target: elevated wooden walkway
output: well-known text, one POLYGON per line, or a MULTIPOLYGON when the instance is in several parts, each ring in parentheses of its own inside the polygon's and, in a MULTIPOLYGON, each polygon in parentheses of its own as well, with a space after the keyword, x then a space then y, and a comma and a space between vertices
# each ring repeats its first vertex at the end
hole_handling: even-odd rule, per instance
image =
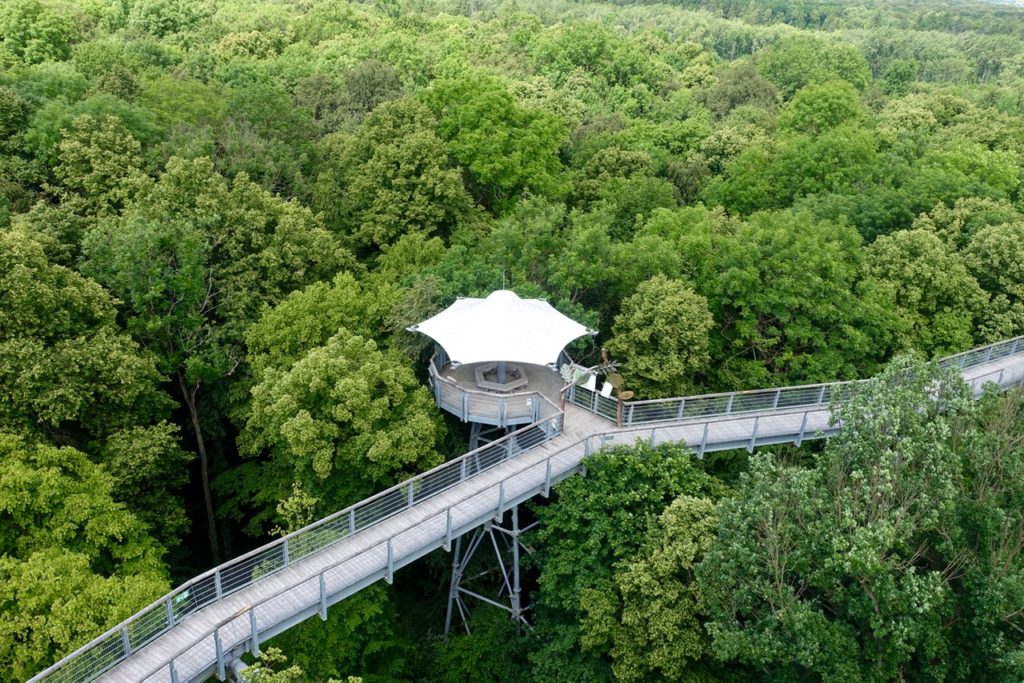
MULTIPOLYGON (((609 444, 683 442, 697 453, 787 443, 799 443, 834 433, 836 426, 830 424, 829 397, 840 398, 850 383, 640 402, 651 421, 639 425, 634 407, 632 425, 618 428, 614 422, 579 405, 607 413, 598 399, 577 393, 563 413, 544 401, 539 419, 524 429, 448 463, 197 578, 31 680, 196 681, 213 674, 223 677, 227 666, 244 651, 257 651, 261 642, 316 614, 325 619, 327 607, 379 580, 391 581, 394 572, 439 547, 450 548, 453 540, 538 494, 547 496, 552 485, 582 469, 586 457, 609 444), (700 416, 689 417, 687 406, 699 405, 700 416)), ((1024 341, 1017 339, 951 357, 942 363, 962 368, 964 377, 978 393, 987 381, 1006 387, 1024 384, 1024 341)))

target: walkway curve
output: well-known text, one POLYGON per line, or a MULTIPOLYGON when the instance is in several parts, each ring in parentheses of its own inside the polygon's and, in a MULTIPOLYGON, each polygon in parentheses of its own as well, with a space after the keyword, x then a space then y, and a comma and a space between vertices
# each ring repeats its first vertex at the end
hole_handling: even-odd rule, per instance
MULTIPOLYGON (((230 663, 245 651, 258 652, 260 643, 315 615, 325 619, 328 607, 381 579, 390 582, 394 572, 479 526, 537 495, 547 495, 555 483, 583 470, 586 457, 610 444, 679 442, 690 446, 696 453, 788 443, 826 437, 839 427, 830 423, 829 403, 854 389, 857 383, 827 384, 641 402, 629 413, 633 424, 620 428, 607 418, 607 404, 577 388, 564 411, 547 404, 538 421, 510 435, 446 463, 191 580, 29 681, 197 681, 213 675, 223 678, 230 663), (704 406, 701 416, 661 420, 666 415, 687 415, 693 405, 704 406), (709 406, 725 406, 724 410, 711 414, 709 406), (642 415, 652 419, 641 424, 642 415)), ((943 359, 941 364, 960 368, 976 395, 990 381, 1004 388, 1024 384, 1024 336, 943 359)))

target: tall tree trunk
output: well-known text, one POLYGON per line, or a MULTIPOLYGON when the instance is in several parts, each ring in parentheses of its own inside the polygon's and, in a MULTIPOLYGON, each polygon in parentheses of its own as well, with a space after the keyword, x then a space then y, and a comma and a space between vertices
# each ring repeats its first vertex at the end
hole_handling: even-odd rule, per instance
POLYGON ((197 410, 197 399, 198 385, 191 389, 186 384, 180 371, 177 375, 182 393, 189 412, 201 465, 201 482, 208 525, 208 532, 211 552, 214 564, 220 564, 221 559, 211 490, 209 480, 209 462, 203 434, 197 410))

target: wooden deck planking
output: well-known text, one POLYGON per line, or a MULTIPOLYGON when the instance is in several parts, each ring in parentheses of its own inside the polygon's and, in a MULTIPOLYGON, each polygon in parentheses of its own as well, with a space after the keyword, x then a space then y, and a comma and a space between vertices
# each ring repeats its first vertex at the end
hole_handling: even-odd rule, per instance
POLYGON ((540 393, 557 405, 560 399, 559 395, 564 383, 559 373, 555 370, 544 366, 524 364, 518 364, 523 370, 527 377, 527 384, 513 392, 504 393, 481 390, 476 383, 475 370, 480 364, 461 365, 453 367, 449 364, 442 368, 440 372, 441 376, 454 380, 460 388, 474 392, 481 392, 499 398, 535 392, 540 393))
MULTIPOLYGON (((386 542, 390 538, 396 564, 445 538, 448 506, 452 506, 452 528, 459 529, 498 512, 499 484, 504 481, 506 507, 517 498, 531 497, 543 489, 549 457, 552 479, 558 479, 579 466, 584 455, 583 440, 602 433, 608 435, 607 445, 625 445, 650 438, 652 426, 658 443, 678 440, 697 450, 706 432, 709 450, 717 444, 732 444, 749 440, 756 419, 759 438, 797 438, 805 412, 772 411, 707 420, 696 419, 619 429, 610 421, 570 404, 566 406, 562 434, 549 442, 526 451, 340 542, 233 594, 191 616, 119 664, 100 679, 111 681, 140 680, 152 671, 153 662, 164 662, 192 644, 175 662, 179 680, 186 681, 206 673, 215 659, 212 637, 200 637, 236 613, 244 612, 221 627, 221 634, 225 653, 248 641, 249 630, 247 606, 260 603, 279 590, 288 590, 255 609, 262 630, 319 603, 319 574, 334 565, 324 576, 331 594, 382 572, 387 566, 386 542)), ((1024 357, 1019 353, 968 370, 963 374, 967 381, 1004 369, 1004 380, 1019 381, 1024 375, 1024 357)), ((813 438, 816 432, 830 428, 827 408, 806 413, 805 438, 813 438)), ((170 680, 166 665, 148 680, 170 680)), ((562 380, 552 371, 558 388, 562 380)), ((468 366, 457 369, 472 373, 468 366)))

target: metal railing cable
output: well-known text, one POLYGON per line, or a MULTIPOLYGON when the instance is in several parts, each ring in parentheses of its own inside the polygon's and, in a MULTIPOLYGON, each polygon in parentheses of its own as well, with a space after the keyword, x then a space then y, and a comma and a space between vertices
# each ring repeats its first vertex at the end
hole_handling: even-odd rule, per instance
MULTIPOLYGON (((525 488, 525 495, 547 494, 555 482, 567 476, 587 458, 607 446, 610 440, 623 444, 642 439, 656 446, 661 435, 663 441, 678 441, 678 431, 688 426, 675 423, 661 423, 640 427, 610 430, 585 436, 488 484, 485 489, 469 491, 417 523, 417 528, 434 520, 436 529, 434 535, 419 542, 427 544, 443 542, 444 547, 450 547, 457 523, 454 511, 472 500, 485 496, 497 501, 497 513, 502 514, 502 505, 524 492, 513 490, 511 482, 534 473, 525 488)), ((764 439, 778 439, 780 432, 772 430, 772 422, 788 422, 790 426, 781 433, 782 437, 799 445, 805 440, 820 438, 838 429, 840 425, 823 414, 828 407, 816 404, 799 409, 780 409, 768 415, 737 414, 716 416, 703 421, 701 440, 693 440, 697 457, 702 457, 710 439, 715 450, 721 450, 723 446, 751 450, 765 443, 764 439), (741 423, 746 430, 741 434, 735 434, 735 423, 741 423), (729 435, 714 434, 720 428, 729 435), (814 425, 808 420, 811 416, 816 416, 814 425)), ((257 609, 297 587, 292 586, 280 589, 221 621, 159 664, 152 666, 141 679, 145 680, 167 668, 171 681, 177 680, 175 663, 211 638, 214 646, 206 648, 218 653, 242 646, 258 651, 260 640, 257 609), (241 622, 242 626, 234 630, 235 638, 227 643, 223 642, 225 627, 234 622, 241 622)), ((345 558, 340 559, 306 579, 312 599, 302 607, 308 610, 319 608, 322 617, 326 611, 329 579, 325 578, 334 569, 375 551, 388 560, 388 574, 393 571, 392 565, 402 559, 395 555, 396 540, 409 530, 403 528, 345 558)), ((970 384, 976 392, 984 381, 991 381, 1001 386, 1020 385, 1024 379, 1024 366, 1009 370, 1003 368, 974 378, 970 384)))
MULTIPOLYGON (((250 612, 254 614, 257 608, 286 593, 295 590, 296 586, 288 586, 262 598, 256 603, 247 606, 241 611, 223 619, 189 644, 181 648, 163 662, 150 668, 139 680, 145 680, 166 668, 173 670, 173 662, 198 646, 201 640, 212 637, 219 640, 216 634, 228 624, 245 618, 248 631, 245 637, 232 643, 221 642, 216 649, 229 650, 241 643, 259 643, 259 629, 250 625, 257 620, 248 616, 250 612)), ((319 583, 317 600, 306 606, 326 605, 327 593, 324 582, 319 580, 333 570, 371 552, 384 550, 388 559, 388 572, 393 571, 393 565, 402 558, 396 557, 393 548, 397 538, 409 530, 403 529, 349 556, 342 558, 319 570, 315 576, 305 579, 303 583, 319 583)), ((452 502, 447 503, 440 511, 432 514, 430 518, 445 517, 443 534, 447 543, 451 541, 454 533, 452 511, 459 506, 494 489, 499 510, 501 509, 505 484, 537 465, 532 465, 512 473, 481 491, 468 492, 452 502)), ((519 452, 526 451, 550 439, 543 438, 531 440, 527 437, 522 442, 523 447, 519 452)), ((562 417, 558 416, 521 430, 517 433, 540 429, 545 422, 562 417)), ((510 460, 506 457, 492 461, 490 467, 510 460)), ((547 462, 567 449, 561 449, 546 458, 547 462)), ((177 675, 173 673, 172 678, 176 679, 177 675)))
POLYGON ((443 409, 458 416, 463 421, 495 421, 498 426, 502 427, 536 421, 539 417, 539 397, 544 395, 537 391, 514 391, 497 394, 492 392, 467 388, 461 385, 454 379, 443 374, 442 369, 446 361, 445 357, 435 353, 429 361, 429 380, 437 405, 443 409))
POLYGON ((448 489, 524 451, 556 437, 561 431, 562 411, 543 395, 535 394, 539 419, 507 435, 425 472, 414 476, 390 488, 195 577, 36 675, 29 682, 45 681, 76 682, 91 680, 178 624, 188 616, 234 592, 283 569, 448 489))
MULTIPOLYGON (((692 396, 622 402, 622 422, 623 426, 733 415, 783 409, 826 405, 847 398, 856 385, 867 380, 846 381, 765 389, 717 393, 692 396)), ((939 366, 964 370, 989 363, 1024 351, 1024 335, 936 360, 939 366)), ((576 383, 570 389, 568 398, 574 405, 611 420, 616 420, 619 408, 617 399, 604 396, 576 383)))
MULTIPOLYGON (((30 679, 30 683, 41 681, 87 681, 97 677, 192 614, 230 594, 282 570, 430 498, 514 456, 550 440, 561 434, 563 412, 547 398, 537 392, 524 392, 512 398, 530 397, 536 420, 506 436, 412 478, 195 577, 30 679)), ((740 417, 769 410, 778 414, 804 411, 804 419, 811 412, 847 397, 859 381, 832 383, 623 403, 623 420, 626 426, 674 422, 700 418, 709 423, 716 419, 740 417)), ((968 369, 1024 351, 1024 336, 939 359, 940 366, 968 369)), ((566 398, 575 405, 615 421, 619 402, 573 383, 566 398)), ((998 384, 1023 382, 1022 371, 1009 378, 1003 368, 972 379, 972 387, 977 393, 981 378, 992 375, 998 384)), ((757 440, 758 421, 754 419, 751 449, 757 440)), ((587 437, 582 442, 586 452, 593 437, 587 437)))

